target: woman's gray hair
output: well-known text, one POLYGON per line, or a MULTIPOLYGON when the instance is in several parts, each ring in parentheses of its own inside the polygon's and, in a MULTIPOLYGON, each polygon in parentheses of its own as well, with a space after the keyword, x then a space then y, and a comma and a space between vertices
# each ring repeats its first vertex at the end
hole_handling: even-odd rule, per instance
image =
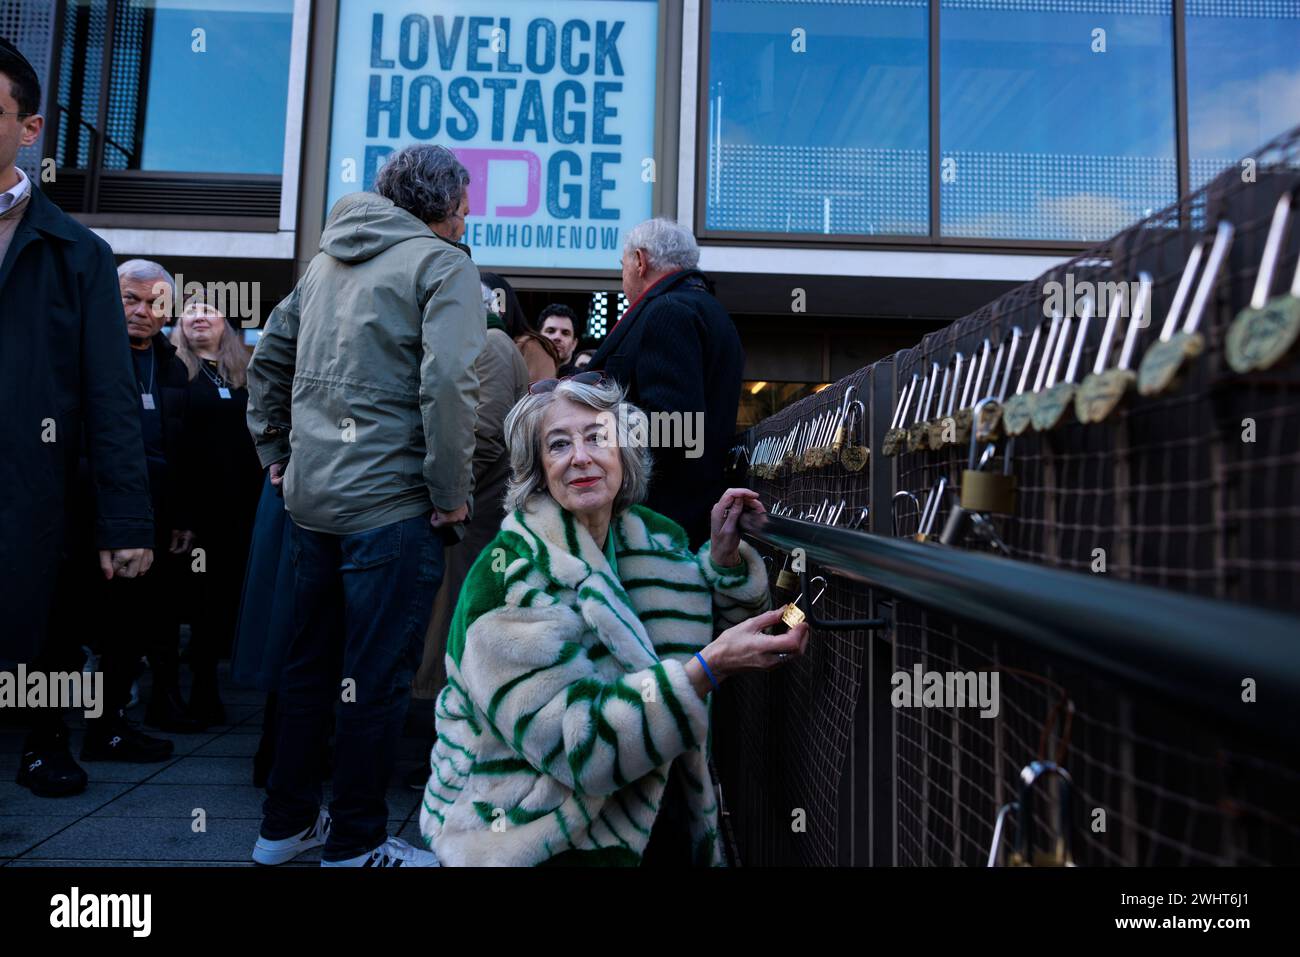
POLYGON ((619 441, 630 435, 648 436, 647 418, 639 408, 623 401, 626 392, 614 381, 590 384, 567 379, 559 382, 553 391, 536 395, 528 394, 515 405, 507 416, 504 426, 512 473, 507 485, 505 508, 507 513, 523 508, 534 495, 549 495, 542 459, 542 425, 547 409, 562 398, 593 409, 608 416, 607 439, 617 444, 622 470, 622 483, 613 503, 613 514, 618 515, 644 500, 648 492, 652 463, 648 442, 634 443, 619 441))
POLYGON ((141 259, 133 259, 123 263, 116 268, 119 280, 125 279, 131 282, 147 282, 154 284, 161 281, 168 286, 174 299, 175 294, 175 281, 172 275, 157 262, 141 259))
POLYGON ((373 192, 388 199, 426 224, 443 222, 457 210, 470 181, 469 173, 449 149, 437 145, 419 144, 406 147, 392 154, 378 173, 373 192))
POLYGON ((623 249, 625 258, 638 248, 644 251, 651 267, 657 270, 679 270, 696 268, 699 260, 699 249, 695 238, 689 229, 675 221, 665 218, 656 218, 638 224, 628 232, 623 249))

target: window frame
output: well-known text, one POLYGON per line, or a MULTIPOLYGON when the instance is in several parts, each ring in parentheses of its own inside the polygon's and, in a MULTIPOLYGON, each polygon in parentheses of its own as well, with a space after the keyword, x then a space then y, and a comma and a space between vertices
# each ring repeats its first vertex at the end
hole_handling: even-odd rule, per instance
MULTIPOLYGON (((68 11, 78 0, 55 0, 56 5, 46 107, 46 123, 42 159, 55 161, 55 177, 81 181, 81 209, 68 211, 86 226, 101 228, 136 228, 271 232, 279 232, 285 203, 285 174, 268 174, 126 169, 122 170, 105 169, 106 136, 104 130, 111 85, 113 56, 119 7, 130 0, 106 0, 105 55, 101 62, 95 126, 87 125, 90 143, 87 166, 57 166, 64 109, 58 98, 60 76, 63 67, 62 42, 68 11), (137 213, 103 212, 100 208, 104 183, 132 183, 161 189, 186 180, 237 189, 244 185, 280 187, 279 211, 274 215, 228 215, 217 213, 174 214, 143 211, 137 213)), ((303 109, 293 96, 293 49, 289 55, 290 87, 286 103, 286 140, 294 130, 292 111, 303 109)), ((144 122, 143 114, 137 121, 142 133, 144 122)), ((300 15, 297 3, 292 16, 300 15)))
MULTIPOLYGON (((1095 243, 1066 241, 967 237, 946 237, 941 234, 940 180, 942 156, 940 137, 940 94, 941 0, 928 0, 929 27, 928 58, 929 74, 928 160, 929 230, 927 235, 786 233, 709 229, 706 224, 708 175, 706 158, 708 149, 710 52, 713 0, 699 0, 698 67, 696 95, 694 229, 700 244, 746 244, 803 248, 839 248, 889 250, 943 249, 947 251, 982 251, 993 249, 1013 251, 1075 253, 1091 247, 1095 243)), ((1174 85, 1174 114, 1177 199, 1189 193, 1188 113, 1186 71, 1186 0, 1171 0, 1174 85)))

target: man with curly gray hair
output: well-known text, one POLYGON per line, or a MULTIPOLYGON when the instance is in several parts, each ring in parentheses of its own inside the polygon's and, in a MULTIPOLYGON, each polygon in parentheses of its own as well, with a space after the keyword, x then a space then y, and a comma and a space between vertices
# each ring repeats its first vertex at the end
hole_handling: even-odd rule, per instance
POLYGON ((651 414, 702 420, 703 446, 657 449, 648 506, 681 524, 694 548, 707 538, 710 504, 723 492, 723 459, 734 434, 744 362, 743 350, 731 317, 714 296, 708 279, 698 270, 699 248, 689 228, 659 217, 636 225, 626 236, 621 264, 628 308, 586 368, 604 371, 627 390, 628 400, 651 414))
POLYGON ((291 294, 270 316, 248 371, 248 423, 273 484, 283 484, 285 506, 293 522, 295 577, 294 626, 281 676, 279 729, 255 862, 279 865, 322 843, 325 866, 433 866, 434 855, 388 836, 385 796, 427 622, 443 573, 443 539, 467 519, 479 384, 475 363, 487 337, 478 271, 460 240, 468 213, 468 173, 447 148, 417 144, 395 153, 379 173, 374 192, 353 193, 337 202, 323 231, 320 250, 291 294), (332 801, 328 810, 320 808, 319 759, 342 679, 344 702, 337 719, 332 801))

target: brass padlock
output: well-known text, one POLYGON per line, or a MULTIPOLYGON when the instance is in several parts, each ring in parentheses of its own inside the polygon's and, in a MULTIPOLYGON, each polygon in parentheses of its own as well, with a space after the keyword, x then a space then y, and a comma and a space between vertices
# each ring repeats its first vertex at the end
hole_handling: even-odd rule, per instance
POLYGON ((782 614, 781 618, 784 624, 789 628, 793 628, 805 620, 806 617, 803 611, 799 608, 795 602, 790 602, 785 608, 782 614))
MULTIPOLYGON (((807 615, 798 607, 798 603, 802 597, 802 592, 795 599, 786 606, 782 614, 782 620, 789 628, 793 628, 805 620, 807 615)), ((810 606, 818 601, 825 592, 827 585, 826 579, 821 576, 816 576, 810 580, 814 582, 822 582, 822 589, 810 603, 810 606)))
MULTIPOLYGON (((1147 271, 1139 272, 1137 300, 1129 305, 1130 318, 1117 365, 1112 368, 1108 368, 1115 330, 1113 310, 1104 332, 1093 371, 1083 380, 1074 396, 1075 414, 1079 422, 1086 424, 1100 423, 1112 413, 1137 379, 1129 369, 1136 342, 1137 331, 1145 326, 1153 279, 1147 271)), ((1121 294, 1120 301, 1127 301, 1127 294, 1121 294)))
MULTIPOLYGON (((973 431, 969 438, 969 451, 967 468, 963 470, 960 493, 960 506, 967 511, 986 513, 1010 514, 1015 511, 1016 494, 1015 479, 1011 471, 1011 461, 1014 439, 1008 439, 1003 458, 1003 469, 1001 473, 984 472, 982 466, 993 454, 993 446, 986 446, 982 461, 976 462, 976 451, 980 440, 973 431)), ((986 398, 977 403, 973 411, 973 418, 980 418, 987 407, 998 404, 996 399, 986 398)))
POLYGON ((1300 332, 1300 260, 1297 267, 1289 292, 1270 299, 1273 277, 1281 249, 1291 206, 1295 196, 1293 192, 1283 194, 1278 200, 1264 249, 1255 285, 1249 305, 1240 312, 1230 327, 1225 342, 1225 354, 1230 368, 1239 373, 1268 369, 1278 362, 1291 348, 1300 332))
POLYGON ((919 373, 913 373, 911 381, 903 390, 895 409, 894 415, 882 441, 881 453, 890 457, 900 454, 907 438, 906 421, 911 402, 915 395, 919 406, 920 401, 919 394, 923 387, 918 385, 920 378, 919 373))
POLYGON ((1144 396, 1154 396, 1172 388, 1180 381, 1186 363, 1204 352, 1205 340, 1197 329, 1209 299, 1213 296, 1218 277, 1232 243, 1234 228, 1231 223, 1221 219, 1193 300, 1180 332, 1176 330, 1177 318, 1190 285, 1190 276, 1194 274, 1202 245, 1198 244, 1189 260, 1159 339, 1150 346, 1139 367, 1137 380, 1139 393, 1144 396))
POLYGON ((847 470, 855 472, 859 471, 867 464, 869 457, 869 450, 866 446, 865 429, 865 407, 861 401, 855 400, 850 406, 845 417, 846 425, 841 427, 845 430, 848 444, 842 447, 839 454, 841 465, 847 470), (856 421, 857 429, 852 426, 856 421), (856 439, 854 434, 855 430, 858 434, 856 439))
POLYGON ((995 399, 990 403, 982 407, 977 417, 972 413, 970 427, 974 427, 977 439, 981 442, 991 441, 998 437, 1000 431, 1002 412, 1002 404, 995 399))
POLYGON ((1013 475, 966 469, 962 474, 960 502, 963 509, 984 513, 1010 514, 1015 512, 1016 494, 1015 480, 1013 475))
POLYGON ((1009 813, 1014 812, 1017 820, 1017 840, 1008 860, 1009 866, 1060 867, 1076 867, 1072 852, 1072 780, 1067 770, 1052 762, 1034 760, 1020 772, 1018 799, 1002 807, 998 813, 987 863, 989 867, 998 866, 1005 820, 1009 813), (1049 775, 1058 777, 1058 796, 1056 833, 1049 849, 1044 850, 1036 845, 1034 828, 1036 823, 1033 803, 1034 787, 1039 780, 1049 775))
POLYGON ((928 422, 919 422, 912 425, 908 428, 906 447, 907 451, 914 453, 928 448, 928 422))
POLYGON ((778 574, 775 587, 780 590, 789 591, 797 587, 799 583, 799 579, 796 573, 788 569, 788 567, 791 555, 787 554, 786 560, 782 568, 778 574))
POLYGON ((923 383, 924 405, 922 405, 920 394, 916 405, 916 417, 907 428, 906 450, 913 453, 924 450, 927 446, 929 414, 940 369, 939 362, 932 362, 931 373, 923 383))

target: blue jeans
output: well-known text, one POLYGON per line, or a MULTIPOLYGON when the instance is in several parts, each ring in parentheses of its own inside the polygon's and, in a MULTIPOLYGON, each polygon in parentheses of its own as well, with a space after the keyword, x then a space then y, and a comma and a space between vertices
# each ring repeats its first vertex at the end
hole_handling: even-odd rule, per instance
POLYGON ((411 681, 419 661, 435 595, 443 575, 443 542, 430 526, 428 514, 356 534, 336 536, 293 527, 294 593, 294 630, 281 676, 277 744, 264 807, 263 836, 273 841, 294 835, 315 822, 321 801, 319 771, 326 746, 330 716, 337 702, 330 834, 322 856, 331 862, 356 857, 379 846, 387 837, 386 791, 408 707, 411 681))

